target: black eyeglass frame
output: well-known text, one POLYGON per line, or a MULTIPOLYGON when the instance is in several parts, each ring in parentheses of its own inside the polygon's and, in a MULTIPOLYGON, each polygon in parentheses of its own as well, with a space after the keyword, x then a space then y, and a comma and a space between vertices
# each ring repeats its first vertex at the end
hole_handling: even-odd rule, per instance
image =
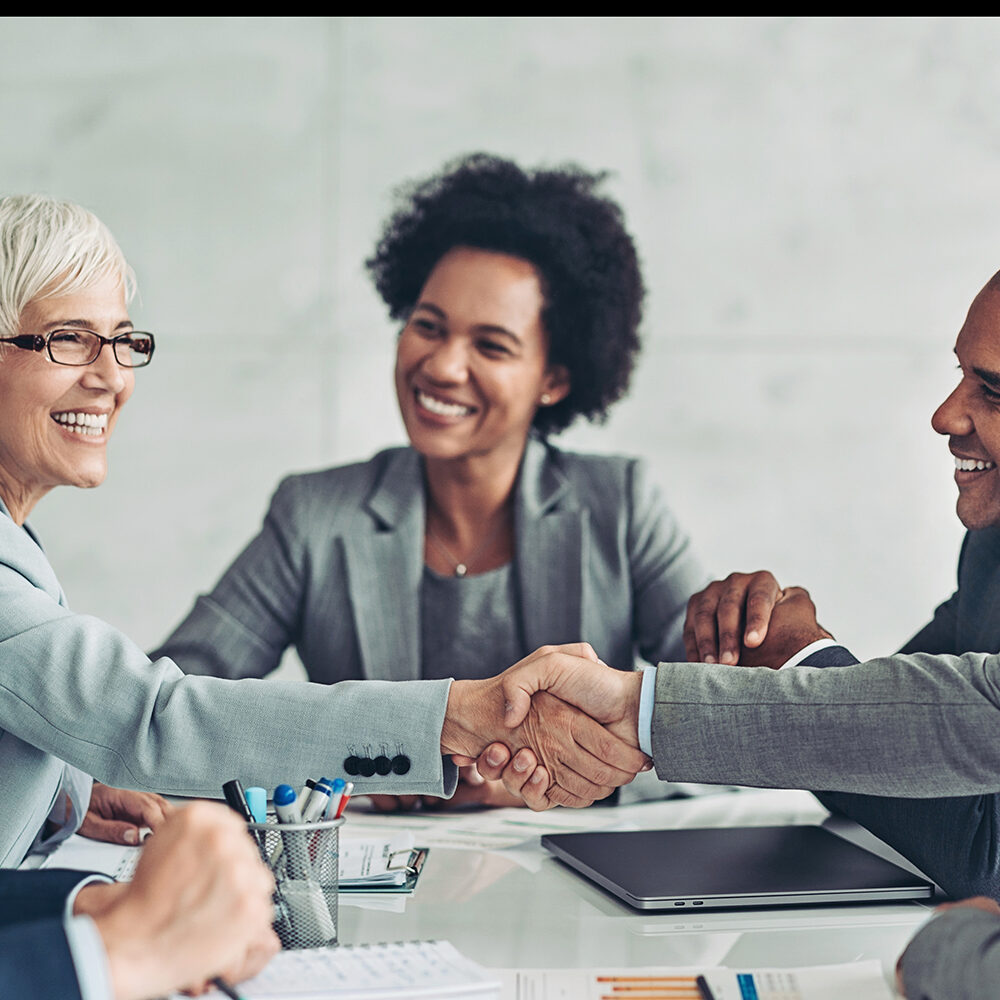
POLYGON ((147 331, 132 330, 109 338, 90 330, 72 331, 88 334, 98 339, 99 343, 98 349, 92 358, 84 362, 69 362, 60 360, 53 356, 50 342, 53 335, 66 332, 65 330, 55 330, 46 335, 36 334, 25 334, 7 338, 0 338, 0 343, 10 343, 17 347, 37 352, 46 349, 49 359, 54 363, 71 367, 83 367, 94 363, 99 357, 105 345, 111 345, 116 362, 122 367, 131 368, 146 367, 150 362, 155 350, 155 336, 147 331), (141 364, 134 364, 123 362, 117 351, 118 344, 138 335, 149 338, 150 349, 141 364))

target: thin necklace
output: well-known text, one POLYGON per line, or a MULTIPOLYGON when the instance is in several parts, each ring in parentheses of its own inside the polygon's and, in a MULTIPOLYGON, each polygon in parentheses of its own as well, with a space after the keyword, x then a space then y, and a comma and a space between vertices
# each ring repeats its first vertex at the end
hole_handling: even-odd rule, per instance
POLYGON ((505 516, 496 527, 465 561, 458 560, 447 548, 439 538, 428 522, 426 525, 427 537, 454 567, 453 571, 454 577, 465 577, 468 573, 470 566, 474 565, 479 558, 496 538, 500 531, 506 524, 507 519, 505 516))

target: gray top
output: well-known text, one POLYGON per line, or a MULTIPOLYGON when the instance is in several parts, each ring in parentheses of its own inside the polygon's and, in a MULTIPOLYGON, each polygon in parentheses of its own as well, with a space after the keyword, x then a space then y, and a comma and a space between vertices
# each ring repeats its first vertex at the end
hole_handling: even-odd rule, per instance
POLYGON ((444 576, 425 566, 421 590, 421 665, 423 678, 479 679, 495 676, 526 655, 515 592, 515 584, 511 564, 490 571, 466 577, 444 576))
POLYGON ((910 1000, 982 1000, 996 995, 1000 981, 1000 921, 995 914, 972 908, 958 908, 941 913, 925 925, 915 936, 903 954, 901 964, 906 997, 910 1000))

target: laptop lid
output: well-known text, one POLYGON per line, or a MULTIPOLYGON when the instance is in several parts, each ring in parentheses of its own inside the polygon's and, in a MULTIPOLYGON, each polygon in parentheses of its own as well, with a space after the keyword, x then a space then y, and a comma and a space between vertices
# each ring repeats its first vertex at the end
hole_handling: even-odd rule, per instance
POLYGON ((929 898, 934 885, 819 826, 772 826, 555 834, 542 836, 541 844, 569 866, 637 909, 695 910, 856 902, 879 902, 929 898))

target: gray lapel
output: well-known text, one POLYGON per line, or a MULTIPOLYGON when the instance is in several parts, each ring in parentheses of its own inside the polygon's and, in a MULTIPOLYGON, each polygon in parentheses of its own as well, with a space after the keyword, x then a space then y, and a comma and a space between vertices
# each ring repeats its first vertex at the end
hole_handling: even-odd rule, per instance
POLYGON ((583 634, 582 623, 583 573, 588 512, 580 509, 572 487, 548 455, 545 445, 529 438, 518 482, 515 510, 516 564, 525 643, 529 652, 544 644, 580 641, 583 634))
POLYGON ((421 463, 417 454, 409 449, 390 453, 385 466, 365 506, 371 517, 371 529, 343 539, 348 573, 348 582, 363 674, 368 679, 401 680, 418 679, 420 675, 420 632, 419 599, 423 562, 424 520, 424 494, 421 463))

